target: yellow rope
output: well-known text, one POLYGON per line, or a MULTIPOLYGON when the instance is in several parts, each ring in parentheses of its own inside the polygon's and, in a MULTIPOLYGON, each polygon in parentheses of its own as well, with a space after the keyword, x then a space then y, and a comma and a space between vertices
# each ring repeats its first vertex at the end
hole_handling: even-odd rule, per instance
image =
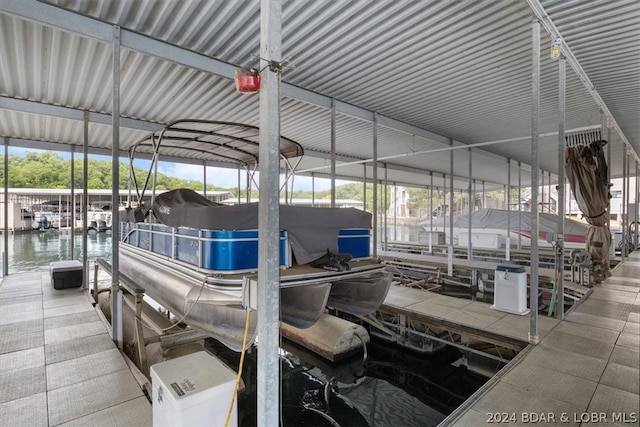
POLYGON ((240 360, 237 377, 235 382, 234 389, 227 416, 225 422, 224 426, 228 427, 229 423, 233 410, 235 399, 241 378, 247 342, 250 322, 250 312, 248 309, 247 312, 245 327, 240 360))

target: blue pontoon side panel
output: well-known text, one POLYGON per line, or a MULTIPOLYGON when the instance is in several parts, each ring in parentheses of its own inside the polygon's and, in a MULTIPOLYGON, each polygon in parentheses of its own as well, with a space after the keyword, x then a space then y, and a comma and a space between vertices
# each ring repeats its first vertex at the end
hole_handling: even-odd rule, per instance
MULTIPOLYGON (((177 229, 176 240, 176 251, 177 259, 191 264, 198 265, 205 269, 231 271, 237 270, 258 269, 258 230, 250 230, 221 231, 209 230, 200 230, 182 227, 177 229)), ((280 231, 280 266, 288 266, 288 248, 287 235, 286 231, 280 231)))
POLYGON ((354 259, 370 257, 370 230, 361 228, 349 228, 340 230, 338 237, 338 249, 340 253, 349 253, 354 259))
MULTIPOLYGON (((227 271, 256 270, 258 266, 258 230, 237 230, 231 231, 209 230, 201 230, 184 227, 172 227, 160 224, 132 223, 121 223, 121 229, 123 240, 142 249, 166 256, 204 269, 218 271, 227 271)), ((289 267, 291 263, 290 247, 287 232, 283 230, 280 234, 280 266, 289 267)))

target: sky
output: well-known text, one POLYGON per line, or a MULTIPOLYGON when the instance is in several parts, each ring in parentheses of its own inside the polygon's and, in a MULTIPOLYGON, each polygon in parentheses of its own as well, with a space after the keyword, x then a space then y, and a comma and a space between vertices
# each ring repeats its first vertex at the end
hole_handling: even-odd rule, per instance
MULTIPOLYGON (((203 167, 195 165, 160 162, 158 166, 158 172, 169 176, 183 179, 203 181, 203 167)), ((237 169, 229 169, 223 168, 207 167, 207 183, 213 185, 224 188, 237 188, 238 184, 238 174, 237 169)), ((299 176, 295 176, 294 182, 295 190, 311 191, 313 186, 311 177, 299 176)), ((322 191, 331 189, 331 183, 329 179, 315 178, 315 191, 322 191)), ((45 150, 17 148, 19 147, 10 147, 9 152, 10 155, 22 156, 27 152, 42 152, 45 150)), ((147 170, 150 164, 148 160, 134 161, 134 166, 147 170)), ((111 156, 88 155, 91 159, 111 161, 111 156)), ((241 173, 241 187, 244 188, 246 184, 246 172, 241 173)), ((65 159, 70 159, 70 153, 64 152, 55 152, 65 159)), ((348 183, 348 181, 337 180, 336 185, 348 183)), ((75 159, 82 158, 81 152, 75 159)), ((258 181, 259 174, 256 174, 255 180, 258 181)))

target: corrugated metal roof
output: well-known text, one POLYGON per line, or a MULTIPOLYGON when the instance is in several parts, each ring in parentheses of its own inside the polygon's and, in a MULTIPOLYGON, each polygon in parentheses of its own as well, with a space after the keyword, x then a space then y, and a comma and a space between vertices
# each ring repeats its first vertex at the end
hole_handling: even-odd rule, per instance
MULTIPOLYGON (((449 174, 449 152, 440 150, 452 139, 455 145, 497 142, 473 150, 473 179, 500 186, 506 182, 507 159, 528 165, 531 153, 531 25, 535 17, 527 1, 416 1, 372 2, 365 0, 340 0, 329 2, 283 1, 282 53, 292 61, 281 77, 294 91, 297 86, 307 91, 304 97, 284 96, 282 102, 282 134, 301 143, 310 159, 303 161, 301 169, 315 169, 330 157, 331 113, 327 107, 304 98, 316 94, 335 99, 344 107, 336 115, 336 141, 338 165, 372 158, 373 112, 382 118, 378 130, 378 155, 389 166, 387 173, 391 181, 426 185, 430 172, 449 174), (366 118, 348 114, 352 107, 366 113, 366 118)), ((81 35, 43 25, 37 13, 51 11, 46 3, 32 2, 29 20, 1 12, 14 6, 14 0, 0 6, 0 94, 6 100, 19 99, 37 102, 28 106, 34 111, 9 111, 0 100, 0 134, 12 138, 82 144, 82 122, 39 109, 40 104, 66 106, 64 112, 84 110, 107 114, 111 111, 111 45, 97 39, 106 29, 88 17, 148 36, 121 48, 121 116, 141 120, 141 127, 187 118, 234 121, 258 125, 258 96, 238 95, 231 79, 214 70, 205 71, 145 53, 144 44, 155 39, 195 52, 234 66, 258 65, 260 2, 211 0, 175 1, 58 0, 49 2, 60 6, 65 28, 95 22, 96 29, 77 30, 81 35)), ((640 76, 640 8, 635 1, 614 0, 583 2, 547 0, 541 2, 637 154, 640 143, 640 76)), ((542 32, 539 166, 554 173, 557 169, 557 65, 547 55, 551 37, 542 32)), ((577 74, 568 68, 566 129, 602 124, 600 108, 577 74)), ((90 145, 96 149, 109 149, 111 142, 109 123, 90 123, 90 145)), ((464 148, 453 151, 457 186, 468 186, 468 151, 464 148)), ((622 140, 615 132, 612 144, 612 174, 621 176, 622 140)), ((138 139, 144 130, 123 128, 120 140, 123 149, 138 139)), ((365 169, 360 163, 336 168, 342 177, 360 177, 365 169)), ((523 182, 529 181, 528 166, 521 171, 523 182)), ((315 173, 330 173, 326 168, 315 173)))

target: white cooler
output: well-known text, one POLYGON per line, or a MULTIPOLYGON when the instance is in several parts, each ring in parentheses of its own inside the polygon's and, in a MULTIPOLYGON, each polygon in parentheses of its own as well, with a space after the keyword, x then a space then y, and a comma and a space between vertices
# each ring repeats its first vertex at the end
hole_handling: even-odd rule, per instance
POLYGON ((514 314, 525 315, 530 311, 527 307, 527 274, 523 266, 503 265, 498 265, 495 271, 494 300, 494 305, 491 306, 492 309, 503 311, 514 314))
MULTIPOLYGON (((171 427, 224 426, 232 396, 237 374, 217 358, 204 351, 195 353, 151 365, 153 422, 153 427, 164 426, 171 427)), ((237 426, 237 399, 235 399, 229 426, 233 427, 237 426)))

